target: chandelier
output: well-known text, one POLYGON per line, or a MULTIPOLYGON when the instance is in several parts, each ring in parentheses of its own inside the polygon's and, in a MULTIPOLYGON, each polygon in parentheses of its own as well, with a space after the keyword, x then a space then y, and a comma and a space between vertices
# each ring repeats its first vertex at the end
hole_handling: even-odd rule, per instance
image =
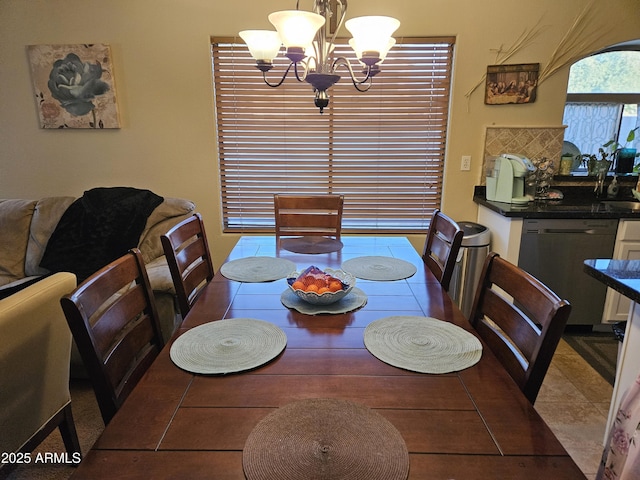
POLYGON ((268 18, 277 31, 257 30, 246 30, 239 32, 240 37, 245 41, 251 54, 256 61, 256 66, 263 74, 264 82, 271 87, 279 87, 293 68, 297 81, 305 81, 311 85, 315 93, 315 104, 322 114, 329 103, 328 89, 340 80, 340 76, 335 71, 342 66, 347 70, 354 86, 359 92, 366 92, 371 86, 373 77, 380 72, 380 66, 390 49, 396 42, 392 35, 401 23, 395 18, 383 16, 366 16, 354 18, 344 22, 347 8, 347 0, 314 0, 313 12, 299 10, 299 0, 296 4, 296 9, 271 13, 268 18), (336 35, 343 23, 353 36, 348 43, 354 51, 361 67, 361 79, 357 76, 348 59, 341 57, 333 58, 336 35), (267 74, 273 67, 273 60, 280 50, 282 44, 286 49, 285 56, 291 61, 281 77, 275 84, 267 80, 267 74), (331 3, 338 7, 340 13, 330 38, 327 39, 329 21, 334 14, 331 3))

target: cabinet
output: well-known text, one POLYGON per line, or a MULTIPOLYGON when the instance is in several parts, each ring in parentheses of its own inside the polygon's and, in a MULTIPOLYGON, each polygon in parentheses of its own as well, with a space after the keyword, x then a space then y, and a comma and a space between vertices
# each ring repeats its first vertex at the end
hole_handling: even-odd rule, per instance
MULTIPOLYGON (((480 204, 478 211, 477 222, 491 229, 491 250, 496 252, 517 266, 527 262, 520 257, 524 219, 517 217, 506 217, 480 204)), ((620 219, 615 234, 615 246, 611 245, 610 254, 597 253, 591 252, 582 258, 591 258, 640 259, 640 220, 620 219)), ((602 291, 589 300, 598 299, 600 305, 591 312, 591 324, 602 322, 609 323, 627 319, 629 311, 629 300, 611 289, 606 289, 601 285, 602 291)), ((573 270, 580 282, 598 283, 587 277, 582 270, 582 259, 579 259, 579 265, 575 265, 573 270)), ((580 315, 572 315, 571 319, 572 323, 584 324, 580 315)), ((564 285, 559 285, 560 292, 564 291, 564 285)), ((552 281, 553 285, 559 287, 552 281)))
MULTIPOLYGON (((621 219, 619 223, 613 255, 613 259, 621 260, 635 260, 640 259, 640 220, 627 220, 621 219)), ((611 323, 619 321, 627 321, 631 304, 629 299, 609 287, 607 291, 602 323, 611 323)))
POLYGON ((584 259, 601 258, 611 258, 613 254, 619 221, 615 219, 525 219, 522 232, 518 265, 542 282, 560 297, 569 301, 572 307, 568 322, 571 325, 596 325, 601 324, 607 290, 606 286, 584 272, 584 259))
POLYGON ((497 252, 500 256, 514 264, 518 264, 518 259, 520 247, 523 219, 516 217, 506 217, 487 208, 481 205, 479 206, 477 219, 478 223, 487 227, 491 232, 491 251, 497 252))
MULTIPOLYGON (((523 219, 516 217, 506 217, 480 204, 478 211, 477 222, 491 229, 491 250, 497 252, 503 257, 515 264, 520 264, 520 247, 522 236, 523 219)), ((615 246, 611 257, 615 259, 635 260, 640 259, 640 219, 634 219, 620 218, 617 228, 615 246)), ((619 321, 627 321, 630 308, 630 300, 611 289, 607 289, 604 304, 602 308, 602 323, 613 323, 619 321)))

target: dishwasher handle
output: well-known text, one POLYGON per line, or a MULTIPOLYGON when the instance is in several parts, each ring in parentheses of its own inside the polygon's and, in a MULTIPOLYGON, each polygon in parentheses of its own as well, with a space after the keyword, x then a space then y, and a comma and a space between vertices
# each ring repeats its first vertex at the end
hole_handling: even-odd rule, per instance
POLYGON ((549 234, 596 235, 616 235, 618 224, 618 219, 607 219, 603 220, 597 219, 525 219, 522 228, 522 234, 534 235, 549 234))
POLYGON ((527 233, 550 234, 596 234, 601 233, 596 229, 591 228, 579 229, 568 229, 560 228, 556 229, 550 228, 544 228, 540 229, 527 232, 527 233))

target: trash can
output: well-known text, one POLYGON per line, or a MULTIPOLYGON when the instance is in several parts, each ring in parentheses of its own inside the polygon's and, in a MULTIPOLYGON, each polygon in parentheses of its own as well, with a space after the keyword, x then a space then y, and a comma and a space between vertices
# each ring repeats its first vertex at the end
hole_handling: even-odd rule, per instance
POLYGON ((468 319, 473 305, 475 293, 484 262, 490 250, 490 230, 485 226, 469 221, 456 222, 464 230, 463 238, 450 283, 449 294, 468 319))

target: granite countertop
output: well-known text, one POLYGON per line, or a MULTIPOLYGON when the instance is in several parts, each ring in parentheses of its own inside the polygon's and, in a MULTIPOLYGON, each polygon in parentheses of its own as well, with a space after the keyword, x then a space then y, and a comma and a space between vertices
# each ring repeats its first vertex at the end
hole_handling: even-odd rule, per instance
POLYGON ((589 259, 588 259, 584 261, 584 271, 601 282, 635 302, 640 302, 640 260, 589 259))
POLYGON ((611 202, 629 201, 638 202, 631 196, 621 195, 614 199, 598 198, 594 195, 592 187, 558 187, 565 197, 561 200, 535 200, 526 205, 518 205, 486 200, 485 186, 476 186, 474 192, 474 202, 506 217, 523 218, 575 218, 600 218, 604 219, 635 218, 640 219, 640 209, 636 210, 629 208, 620 208, 622 204, 615 206, 611 202))

